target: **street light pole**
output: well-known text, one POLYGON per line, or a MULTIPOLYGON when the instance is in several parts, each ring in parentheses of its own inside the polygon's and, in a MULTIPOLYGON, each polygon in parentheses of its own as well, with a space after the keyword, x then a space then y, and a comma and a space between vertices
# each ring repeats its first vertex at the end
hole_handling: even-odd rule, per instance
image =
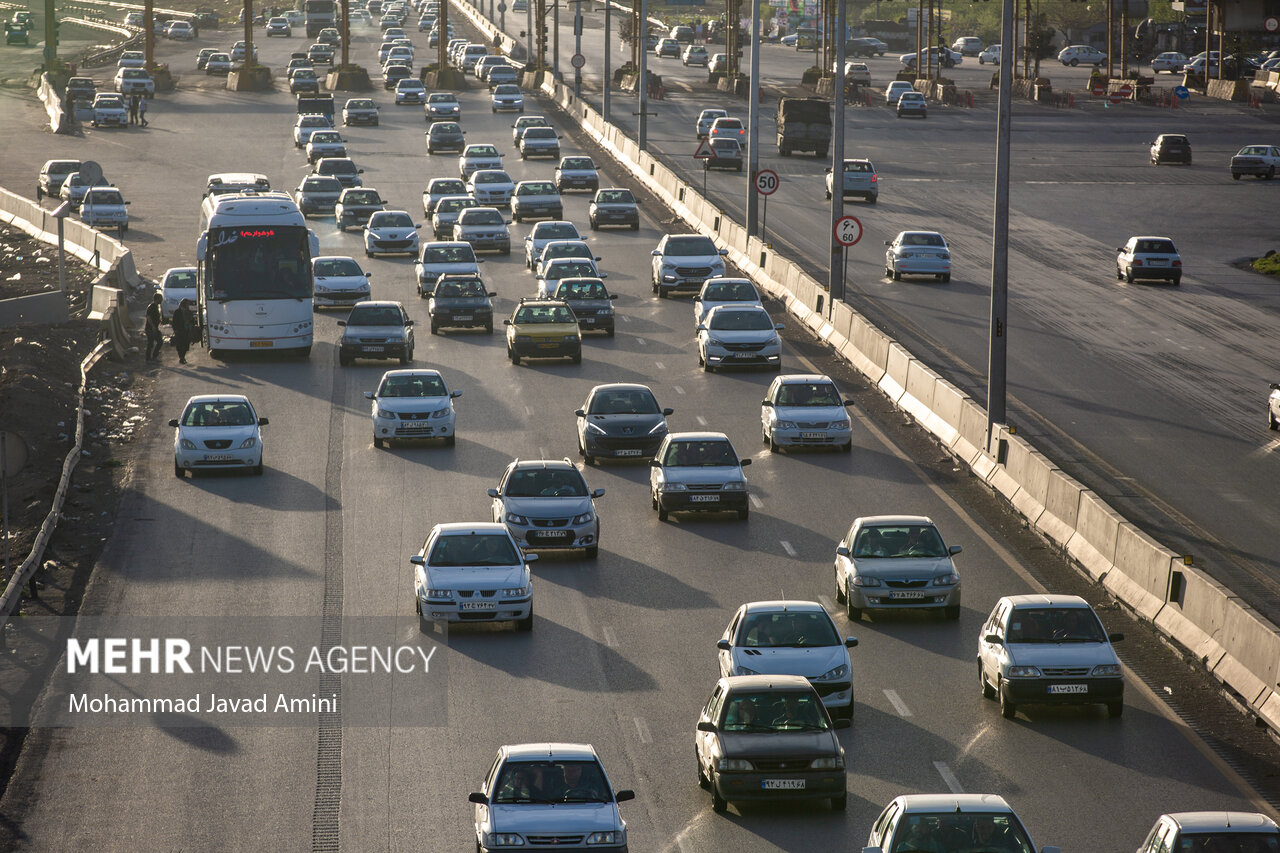
MULTIPOLYGON (((575 0, 575 17, 574 21, 575 41, 575 57, 581 55, 581 51, 583 24, 583 19, 581 9, 581 4, 582 0, 575 0)), ((574 91, 575 99, 581 99, 582 69, 575 62, 574 69, 574 91)))
MULTIPOLYGON (((989 449, 995 425, 1006 423, 1006 401, 1009 201, 1011 109, 1011 88, 1014 51, 1002 49, 1000 58, 993 230, 992 279, 989 324, 988 397, 987 445, 989 449)), ((1011 46, 1013 41, 1014 0, 1002 0, 1002 44, 1011 46)))
MULTIPOLYGON (((749 37, 751 56, 749 73, 748 112, 749 139, 748 144, 749 178, 746 190, 746 224, 748 237, 757 236, 759 230, 757 222, 758 217, 759 195, 755 185, 759 164, 758 152, 759 148, 760 56, 760 5, 758 0, 749 0, 752 4, 751 24, 749 37)), ((735 29, 737 22, 731 22, 735 29)))
POLYGON ((611 61, 611 0, 605 0, 604 13, 604 73, 602 103, 602 116, 606 125, 610 120, 610 98, 612 74, 611 61))
POLYGON ((843 300, 845 295, 844 266, 845 246, 836 239, 836 224, 843 216, 844 179, 843 170, 845 135, 845 99, 844 95, 845 79, 845 0, 837 0, 835 33, 834 120, 831 144, 832 150, 832 185, 829 235, 830 253, 828 276, 828 303, 832 306, 837 299, 843 300))
POLYGON ((560 7, 560 0, 556 0, 553 7, 553 79, 559 80, 560 74, 559 67, 560 53, 559 9, 560 7))
POLYGON ((637 146, 640 151, 645 151, 647 146, 647 53, 646 49, 647 41, 647 0, 640 0, 638 43, 638 81, 637 85, 638 101, 637 146))

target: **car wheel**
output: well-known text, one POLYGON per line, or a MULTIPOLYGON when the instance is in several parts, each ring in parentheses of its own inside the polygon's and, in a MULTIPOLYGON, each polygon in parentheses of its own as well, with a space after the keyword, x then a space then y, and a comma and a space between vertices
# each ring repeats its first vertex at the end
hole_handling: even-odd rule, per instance
POLYGON ((1001 685, 997 685, 997 690, 999 697, 999 703, 1001 715, 1007 719, 1013 719, 1016 715, 1017 707, 1008 697, 1007 692, 1001 685))
POLYGON ((528 616, 522 619, 516 621, 516 630, 519 632, 531 632, 533 625, 533 609, 531 605, 528 616))
POLYGON ((1116 281, 1123 281, 1124 277, 1122 269, 1118 266, 1116 269, 1116 281))
POLYGON ((1121 717, 1123 713, 1124 705, 1122 701, 1113 702, 1107 703, 1107 709, 1109 717, 1114 719, 1121 717))
POLYGON ((1241 176, 1239 173, 1232 173, 1232 176, 1233 180, 1239 180, 1241 176))
POLYGON ((631 226, 631 230, 634 232, 638 232, 639 228, 639 223, 637 222, 638 223, 633 223, 631 226))
POLYGON ((844 587, 841 583, 838 569, 837 571, 835 581, 835 599, 838 604, 846 604, 847 598, 844 587))
POLYGON ((710 781, 704 771, 700 758, 695 748, 695 762, 697 769, 697 778, 699 787, 705 790, 710 789, 711 785, 710 781))
POLYGON ((1174 286, 1180 286, 1181 279, 1181 275, 1176 275, 1171 281, 1174 286))
POLYGON ((339 359, 340 366, 349 366, 352 360, 349 356, 345 356, 340 354, 339 359))
POLYGON ((981 663, 979 661, 978 670, 981 692, 984 699, 995 699, 996 695, 995 691, 990 685, 985 676, 981 663))
POLYGON ((943 274, 940 278, 942 283, 950 283, 951 277, 949 273, 943 274))
POLYGON ((952 605, 944 608, 943 611, 944 618, 949 621, 954 621, 959 619, 961 609, 959 605, 952 605))
POLYGON ((174 467, 174 473, 175 477, 182 478, 184 477, 184 469, 180 466, 175 456, 174 467))
POLYGON ((485 324, 484 328, 487 334, 492 335, 494 330, 492 323, 491 322, 485 324))
POLYGON ((1272 180, 1275 175, 1275 167, 1273 166, 1269 168, 1269 169, 1265 177, 1266 180, 1272 180))
POLYGON ((868 202, 873 205, 877 204, 878 200, 878 195, 872 195, 868 197, 868 202))
POLYGON ((892 270, 892 276, 893 280, 900 282, 902 281, 902 273, 897 270, 892 270))
POLYGON ((1079 63, 1078 59, 1072 58, 1068 64, 1072 67, 1077 67, 1079 63))
POLYGON ((854 605, 852 596, 846 591, 845 601, 846 609, 846 615, 849 621, 856 622, 860 621, 863 613, 862 609, 854 605))
POLYGON ((587 547, 585 550, 585 557, 588 559, 596 559, 599 555, 599 545, 593 545, 587 547))
POLYGON ((257 476, 261 476, 264 471, 264 466, 263 459, 260 457, 259 463, 253 468, 253 474, 257 476))
POLYGON ((775 440, 771 431, 768 436, 768 449, 770 453, 775 453, 780 452, 780 447, 775 440))
POLYGON ((512 364, 518 366, 521 362, 521 357, 512 350, 508 350, 508 355, 510 360, 512 364))
POLYGON ((1125 282, 1130 284, 1134 282, 1134 278, 1131 267, 1124 270, 1124 278, 1125 282))
POLYGON ((713 812, 720 814, 726 811, 728 804, 726 800, 721 796, 714 783, 714 779, 712 779, 711 786, 712 804, 713 812))
POLYGON ((848 797, 847 791, 836 797, 832 797, 830 801, 832 810, 842 812, 846 810, 848 797))
POLYGON ((1277 419, 1275 415, 1268 411, 1268 428, 1273 431, 1280 430, 1280 420, 1277 419))
POLYGON ((741 509, 737 510, 737 516, 738 520, 744 521, 749 519, 750 511, 749 506, 741 509))

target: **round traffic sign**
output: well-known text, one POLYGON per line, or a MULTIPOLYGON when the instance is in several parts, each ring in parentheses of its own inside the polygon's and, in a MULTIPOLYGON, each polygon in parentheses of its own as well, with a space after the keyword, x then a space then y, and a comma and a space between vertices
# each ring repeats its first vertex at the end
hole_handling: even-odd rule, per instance
POLYGON ((862 224, 855 216, 847 215, 838 219, 835 224, 833 233, 837 242, 846 247, 852 246, 858 243, 862 236, 862 224))
POLYGON ((1265 19, 1264 24, 1264 29, 1268 32, 1273 33, 1280 30, 1280 18, 1272 16, 1265 19))
POLYGON ((579 53, 575 53, 571 59, 571 65, 576 69, 580 69, 584 67, 585 63, 585 56, 579 53))
POLYGON ((1187 99, 1191 93, 1188 88, 1180 85, 1174 88, 1174 93, 1177 98, 1182 99, 1187 99))
POLYGON ((1109 104, 1118 105, 1124 100, 1124 96, 1118 90, 1113 92, 1109 96, 1109 104))
POLYGON ((505 3, 499 2, 496 8, 499 13, 505 13, 508 7, 505 3))
POLYGON ((1106 88, 1105 84, 1099 81, 1092 86, 1092 94, 1097 97, 1103 97, 1106 93, 1106 88))
POLYGON ((1132 86, 1128 83, 1124 83, 1117 90, 1119 95, 1124 99, 1130 98, 1133 92, 1132 86))
POLYGON ((755 186, 759 194, 766 196, 773 194, 779 188, 780 180, 776 172, 769 170, 762 170, 756 174, 755 186))

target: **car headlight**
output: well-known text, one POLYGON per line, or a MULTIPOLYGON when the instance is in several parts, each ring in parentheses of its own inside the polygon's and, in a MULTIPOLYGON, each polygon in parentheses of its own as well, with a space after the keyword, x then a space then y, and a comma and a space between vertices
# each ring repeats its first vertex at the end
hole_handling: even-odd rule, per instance
POLYGON ((882 581, 878 578, 859 575, 855 575, 852 580, 853 585, 860 587, 878 587, 882 585, 882 581))
POLYGON ((844 768, 844 761, 842 757, 837 756, 832 757, 818 758, 813 760, 810 765, 811 769, 824 770, 836 770, 844 768))
POLYGON ((717 762, 717 769, 722 772, 726 771, 730 772, 735 771, 751 771, 754 769, 752 764, 749 760, 721 758, 717 762))
POLYGON ((585 432, 594 435, 607 435, 606 431, 598 425, 590 423, 586 423, 585 432))
POLYGON ((622 842, 622 832, 616 831, 607 831, 593 832, 586 837, 586 845, 605 844, 617 844, 622 842))
POLYGON ((958 584, 960 581, 958 574, 953 572, 935 577, 932 582, 934 586, 952 586, 958 584))
POLYGON ((592 511, 588 511, 573 518, 572 524, 577 525, 586 524, 590 522, 594 519, 594 514, 592 511))
POLYGON ((666 492, 682 492, 687 491, 687 486, 682 483, 662 483, 659 490, 666 492))
POLYGON ((796 429, 796 425, 794 421, 778 420, 775 425, 775 429, 792 430, 796 429))
POLYGON ((380 406, 376 407, 376 417, 383 419, 397 419, 397 413, 385 409, 380 406))
POLYGON ((745 491, 747 485, 742 481, 733 481, 725 484, 723 488, 724 491, 745 491))
POLYGON ((759 672, 744 666, 735 666, 733 670, 733 674, 739 676, 759 675, 759 672))
POLYGON ((671 271, 675 269, 677 265, 663 261, 660 267, 665 271, 671 271))
POLYGON ((187 450, 195 450, 196 448, 195 444, 187 438, 181 438, 180 441, 180 448, 187 450))
POLYGON ((665 434, 668 430, 667 424, 663 421, 654 425, 650 430, 648 434, 651 435, 658 435, 665 434))
POLYGON ((708 337, 706 341, 707 345, 712 346, 718 346, 723 347, 724 343, 720 339, 713 337, 708 337))
POLYGON ((447 417, 452 414, 452 408, 447 406, 432 412, 431 417, 433 419, 439 419, 447 417))
POLYGON ((1014 678, 1032 678, 1041 677, 1041 672, 1037 667, 1031 666, 1011 666, 1007 673, 1007 677, 1014 678))
POLYGON ((603 308, 598 310, 598 316, 611 316, 614 312, 612 308, 603 308))
POLYGON ((579 335, 564 335, 564 341, 571 342, 580 340, 579 335))
POLYGON ((240 445, 240 449, 249 449, 254 447, 257 443, 257 438, 252 436, 245 439, 240 445))
POLYGON ((1108 665, 1099 665, 1094 667, 1091 674, 1096 677, 1121 677, 1121 666, 1114 664, 1108 665))
POLYGON ((851 429, 851 423, 847 420, 842 421, 830 422, 830 428, 837 431, 847 431, 851 429))
POLYGON ((527 526, 529 522, 526 517, 512 512, 507 512, 504 517, 506 523, 524 526, 527 526))
POLYGON ((502 591, 502 596, 505 597, 516 597, 514 598, 526 597, 530 595, 531 589, 530 585, 526 585, 521 587, 504 589, 502 591))
POLYGON ((842 664, 811 680, 816 681, 837 681, 848 677, 849 672, 849 668, 847 664, 842 664))
POLYGON ((521 835, 514 833, 492 833, 488 835, 488 847, 505 847, 524 846, 525 842, 521 835))
POLYGON ((425 597, 429 599, 450 600, 453 598, 453 591, 449 589, 443 589, 425 588, 425 597))

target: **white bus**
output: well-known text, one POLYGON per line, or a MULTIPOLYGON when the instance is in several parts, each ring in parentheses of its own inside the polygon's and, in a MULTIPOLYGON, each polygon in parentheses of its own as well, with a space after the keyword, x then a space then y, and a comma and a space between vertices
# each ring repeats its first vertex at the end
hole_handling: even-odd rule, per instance
POLYGON ((291 350, 306 359, 313 346, 313 282, 310 259, 319 252, 318 239, 308 227, 295 202, 283 193, 245 193, 207 197, 202 204, 202 232, 197 242, 197 292, 204 342, 211 355, 230 350, 262 351, 291 350))

